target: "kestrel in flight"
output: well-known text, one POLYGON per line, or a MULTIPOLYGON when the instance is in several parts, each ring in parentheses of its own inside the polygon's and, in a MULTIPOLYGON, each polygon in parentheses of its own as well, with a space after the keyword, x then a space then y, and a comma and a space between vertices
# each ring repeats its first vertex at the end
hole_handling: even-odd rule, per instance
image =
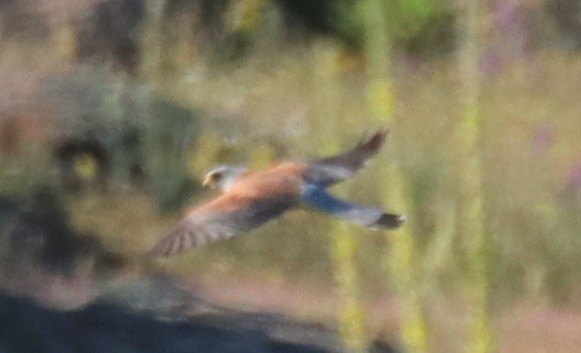
POLYGON ((213 169, 206 175, 203 185, 220 189, 222 195, 189 210, 184 217, 149 253, 154 256, 171 256, 192 248, 229 238, 258 227, 270 220, 279 217, 288 210, 302 206, 306 206, 356 224, 373 228, 396 229, 405 221, 405 216, 387 213, 380 209, 353 204, 336 198, 325 191, 330 186, 354 176, 379 149, 383 144, 387 134, 386 129, 375 133, 350 150, 337 155, 307 162, 283 162, 261 171, 253 171, 237 166, 221 166, 213 169))

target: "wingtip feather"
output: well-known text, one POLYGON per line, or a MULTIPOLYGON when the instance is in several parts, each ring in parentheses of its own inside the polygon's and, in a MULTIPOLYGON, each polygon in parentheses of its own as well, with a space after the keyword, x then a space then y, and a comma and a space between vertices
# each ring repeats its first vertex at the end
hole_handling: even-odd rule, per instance
POLYGON ((371 135, 360 143, 359 146, 362 147, 371 152, 375 152, 379 150, 385 142, 386 139, 389 132, 387 128, 383 128, 378 130, 371 135))
POLYGON ((169 253, 167 245, 163 241, 158 243, 155 246, 149 250, 146 255, 149 257, 154 258, 162 258, 169 257, 169 253))
POLYGON ((181 252, 182 243, 181 237, 176 238, 173 234, 170 233, 156 244, 147 253, 148 256, 154 258, 166 258, 178 253, 181 252))

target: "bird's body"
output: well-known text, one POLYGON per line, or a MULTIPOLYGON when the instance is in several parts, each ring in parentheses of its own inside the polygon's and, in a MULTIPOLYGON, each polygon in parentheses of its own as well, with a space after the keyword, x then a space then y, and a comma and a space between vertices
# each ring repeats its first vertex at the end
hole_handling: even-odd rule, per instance
POLYGON ((261 171, 251 171, 242 167, 221 166, 214 169, 207 174, 204 184, 216 187, 222 191, 221 195, 187 211, 185 217, 152 249, 151 254, 158 256, 167 256, 179 253, 191 247, 200 246, 237 235, 255 228, 270 220, 278 217, 293 208, 304 205, 349 221, 353 223, 374 228, 396 228, 403 223, 406 217, 384 213, 381 209, 355 205, 335 198, 326 192, 326 188, 353 176, 371 156, 377 152, 385 140, 386 132, 380 131, 351 150, 336 156, 308 162, 283 162, 261 171))
POLYGON ((277 194, 286 195, 293 195, 299 190, 304 180, 301 176, 307 168, 303 163, 285 162, 262 171, 248 172, 242 176, 231 185, 228 192, 243 196, 256 197, 261 197, 264 195, 273 195, 277 194))

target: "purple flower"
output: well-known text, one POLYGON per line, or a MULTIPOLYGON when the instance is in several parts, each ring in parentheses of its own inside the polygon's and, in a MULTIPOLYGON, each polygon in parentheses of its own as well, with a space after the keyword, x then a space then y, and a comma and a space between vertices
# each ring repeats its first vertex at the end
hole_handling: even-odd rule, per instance
POLYGON ((531 145, 531 155, 538 158, 545 156, 549 149, 554 143, 554 128, 550 125, 546 124, 538 128, 537 128, 532 138, 531 145))

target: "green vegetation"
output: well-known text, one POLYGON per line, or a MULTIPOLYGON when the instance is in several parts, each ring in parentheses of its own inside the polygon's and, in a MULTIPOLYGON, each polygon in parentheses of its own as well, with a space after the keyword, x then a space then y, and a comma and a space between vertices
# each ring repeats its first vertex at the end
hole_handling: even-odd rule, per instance
MULTIPOLYGON (((421 303, 419 262, 417 258, 417 251, 414 239, 415 221, 412 216, 405 226, 391 235, 390 250, 385 253, 389 260, 389 274, 401 302, 401 339, 406 351, 418 353, 427 352, 427 339, 425 315, 421 303)), ((385 34, 387 24, 385 2, 373 0, 364 2, 364 18, 366 18, 366 49, 368 82, 367 93, 370 109, 373 113, 373 117, 379 121, 384 120, 387 126, 395 125, 393 107, 395 100, 392 90, 391 73, 387 70, 386 60, 391 52, 390 40, 385 34)), ((385 207, 395 207, 396 209, 409 210, 411 204, 405 194, 408 189, 408 185, 405 181, 397 154, 391 164, 380 169, 379 178, 388 181, 383 185, 378 187, 385 200, 385 207)), ((396 147, 392 153, 398 154, 396 147)))
POLYGON ((467 352, 484 353, 493 352, 489 312, 489 258, 486 250, 490 241, 484 227, 484 197, 482 181, 482 165, 480 143, 481 127, 480 96, 481 75, 479 71, 478 62, 482 52, 482 40, 485 27, 478 22, 482 11, 479 1, 472 1, 467 3, 464 11, 465 15, 459 26, 462 35, 458 65, 461 67, 463 93, 460 96, 463 110, 461 120, 458 126, 458 145, 459 153, 462 157, 458 170, 459 190, 459 202, 462 207, 459 219, 459 227, 466 245, 465 254, 467 259, 464 283, 466 296, 469 304, 470 316, 468 327, 470 337, 467 347, 467 352))
MULTIPOLYGON (((244 236, 160 262, 160 266, 176 274, 219 274, 263 278, 285 283, 316 285, 341 298, 336 317, 345 342, 355 351, 365 351, 372 335, 383 335, 381 323, 369 323, 367 306, 379 298, 397 296, 401 319, 400 342, 409 352, 446 351, 446 345, 438 346, 444 328, 437 315, 445 305, 453 306, 468 323, 461 331, 447 334, 462 343, 451 345, 458 351, 491 352, 495 344, 494 319, 517 303, 538 302, 580 309, 581 287, 581 192, 567 186, 574 166, 581 162, 580 55, 552 48, 538 51, 533 58, 509 59, 498 76, 482 74, 480 66, 489 28, 481 8, 460 25, 458 60, 436 56, 416 67, 394 54, 404 38, 412 38, 455 12, 428 1, 341 1, 336 13, 345 15, 337 27, 352 36, 345 46, 340 36, 285 42, 270 1, 246 0, 229 9, 233 28, 257 42, 240 60, 224 62, 211 56, 193 55, 189 36, 163 38, 165 2, 148 1, 146 16, 142 24, 141 59, 137 79, 114 74, 120 80, 140 82, 150 88, 147 123, 140 125, 143 146, 139 157, 149 181, 142 190, 115 184, 107 193, 93 190, 65 197, 75 227, 101 236, 109 249, 136 254, 148 249, 179 216, 175 206, 207 197, 197 181, 209 167, 222 163, 248 164, 260 168, 279 158, 301 158, 335 152, 354 145, 366 131, 387 127, 391 130, 387 146, 358 177, 332 190, 339 195, 407 214, 409 221, 403 229, 388 234, 349 226, 323 216, 298 211, 244 236), (278 27, 273 39, 259 33, 278 27)), ((0 159, 0 189, 5 196, 31 193, 37 185, 57 183, 50 157, 36 152, 3 153, 0 159)), ((24 48, 13 45, 0 56, 2 66, 20 68, 13 56, 56 51, 52 46, 24 48)), ((188 33, 188 21, 180 20, 173 32, 188 33)), ((41 55, 29 55, 40 62, 25 64, 41 66, 41 55)), ((80 171, 90 174, 90 162, 80 171)), ((126 164, 121 156, 113 163, 126 164)), ((134 118, 142 115, 125 112, 134 118)))

